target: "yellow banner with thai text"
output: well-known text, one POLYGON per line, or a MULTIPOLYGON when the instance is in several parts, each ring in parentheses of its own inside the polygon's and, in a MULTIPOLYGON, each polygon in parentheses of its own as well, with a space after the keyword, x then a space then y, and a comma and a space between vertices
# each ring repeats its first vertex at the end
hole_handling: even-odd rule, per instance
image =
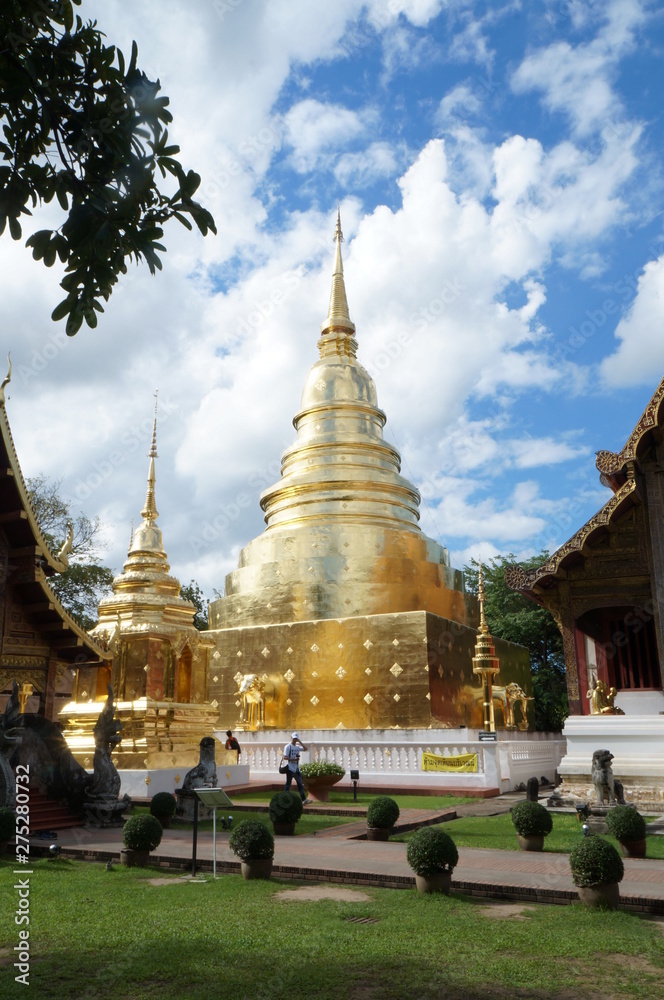
POLYGON ((478 754, 474 753, 451 756, 445 756, 424 752, 422 756, 422 762, 421 767, 423 771, 467 773, 469 772, 478 773, 478 754))

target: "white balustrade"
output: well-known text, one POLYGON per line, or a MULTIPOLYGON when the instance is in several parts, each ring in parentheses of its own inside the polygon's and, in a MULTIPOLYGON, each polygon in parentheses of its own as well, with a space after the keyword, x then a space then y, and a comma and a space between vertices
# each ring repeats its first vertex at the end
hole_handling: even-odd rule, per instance
MULTIPOLYGON (((445 738, 426 730, 398 733, 367 732, 302 732, 302 741, 309 746, 309 752, 302 752, 301 762, 324 760, 341 765, 348 774, 351 769, 360 770, 360 779, 368 784, 373 780, 385 785, 430 786, 467 788, 497 787, 504 791, 513 788, 530 777, 545 777, 552 782, 565 750, 565 740, 559 737, 547 738, 544 734, 512 733, 494 743, 478 741, 473 731, 464 730, 462 740, 451 733, 445 738), (423 753, 454 757, 474 753, 478 754, 478 771, 473 773, 421 771, 423 753)), ((246 732, 239 737, 242 744, 242 763, 249 763, 252 780, 275 779, 284 747, 289 740, 288 733, 246 732)))

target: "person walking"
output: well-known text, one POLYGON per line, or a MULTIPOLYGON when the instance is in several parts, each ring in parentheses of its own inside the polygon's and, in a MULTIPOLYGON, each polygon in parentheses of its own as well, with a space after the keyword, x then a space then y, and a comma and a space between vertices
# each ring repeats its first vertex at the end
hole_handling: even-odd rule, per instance
POLYGON ((308 748, 302 743, 297 732, 292 733, 291 741, 284 746, 283 758, 287 761, 288 769, 286 776, 285 791, 289 791, 293 779, 295 779, 303 804, 307 804, 309 800, 305 791, 299 767, 300 750, 307 751, 308 748))

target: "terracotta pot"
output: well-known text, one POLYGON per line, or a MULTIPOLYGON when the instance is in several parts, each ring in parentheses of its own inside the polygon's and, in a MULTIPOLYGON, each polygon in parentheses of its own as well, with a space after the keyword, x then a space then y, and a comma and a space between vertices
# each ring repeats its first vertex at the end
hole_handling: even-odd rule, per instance
POLYGON ((252 860, 241 863, 241 871, 244 879, 270 879, 273 865, 273 859, 268 859, 252 860))
POLYGON ((320 802, 324 802, 328 801, 330 788, 341 780, 344 775, 323 775, 312 777, 307 777, 303 775, 303 782, 310 798, 320 802))
POLYGON ((522 836, 517 834, 517 838, 521 851, 528 851, 541 852, 543 849, 544 839, 544 835, 534 835, 522 836))
POLYGON ((644 838, 641 840, 618 842, 623 856, 630 858, 646 858, 646 839, 644 838))
POLYGON ((392 833, 394 828, 387 828, 367 827, 367 839, 371 841, 387 841, 392 833))
POLYGON ((449 896, 452 876, 451 872, 441 872, 430 876, 415 875, 417 891, 424 894, 438 892, 449 896))
POLYGON ((577 887, 577 891, 580 899, 584 904, 590 907, 602 907, 610 909, 617 909, 620 900, 619 883, 601 883, 594 886, 586 887, 577 887))
POLYGON ((280 836, 294 836, 295 827, 295 823, 277 822, 272 822, 274 834, 280 836))
POLYGON ((147 867, 149 864, 149 852, 145 851, 138 851, 130 849, 121 849, 121 864, 122 864, 128 867, 147 867))

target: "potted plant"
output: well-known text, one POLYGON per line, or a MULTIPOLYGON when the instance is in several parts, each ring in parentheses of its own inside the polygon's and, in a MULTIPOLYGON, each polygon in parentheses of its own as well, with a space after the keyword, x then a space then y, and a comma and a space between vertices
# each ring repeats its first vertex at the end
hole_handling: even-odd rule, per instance
POLYGON ((295 825, 302 815, 303 807, 300 795, 289 791, 280 791, 273 795, 269 804, 269 813, 275 835, 294 836, 295 825))
POLYGON ((520 849, 526 851, 542 851, 545 837, 551 832, 553 824, 551 816, 547 809, 538 802, 528 801, 523 801, 514 806, 511 812, 512 821, 517 833, 517 837, 520 849))
POLYGON ((121 861, 123 865, 146 867, 149 862, 149 853, 155 849, 161 841, 163 832, 163 827, 157 818, 151 815, 142 814, 129 817, 123 828, 123 841, 125 845, 125 849, 121 851, 121 861))
POLYGON ((616 908, 619 903, 619 884, 624 874, 623 862, 617 850, 607 841, 598 836, 592 835, 584 837, 570 852, 570 867, 573 881, 576 886, 580 898, 586 905, 616 908))
POLYGON ((2 807, 0 810, 0 855, 5 854, 9 841, 14 838, 16 830, 16 816, 13 810, 7 807, 2 807))
POLYGON ((379 796, 370 802, 367 812, 367 822, 368 826, 367 835, 367 840, 388 840, 394 825, 399 816, 399 806, 390 796, 379 796))
POLYGON ((627 857, 646 857, 646 822, 634 806, 618 805, 607 812, 606 820, 609 831, 618 841, 623 855, 627 857))
POLYGON ((420 827, 407 842, 407 861, 415 873, 417 890, 421 893, 441 892, 449 895, 453 868, 458 864, 458 852, 455 844, 451 837, 441 829, 433 827, 420 827))
POLYGON ((158 819, 164 829, 168 828, 176 810, 177 805, 177 801, 174 795, 168 792, 160 792, 153 795, 150 805, 150 813, 158 819))
POLYGON ((345 774, 345 769, 336 763, 325 761, 317 761, 300 766, 300 770, 308 795, 316 801, 328 801, 330 787, 340 781, 345 774))
POLYGON ((229 846, 236 856, 240 858, 242 875, 246 879, 269 879, 272 871, 274 848, 274 839, 272 834, 262 822, 249 819, 241 822, 234 828, 229 839, 229 846))

